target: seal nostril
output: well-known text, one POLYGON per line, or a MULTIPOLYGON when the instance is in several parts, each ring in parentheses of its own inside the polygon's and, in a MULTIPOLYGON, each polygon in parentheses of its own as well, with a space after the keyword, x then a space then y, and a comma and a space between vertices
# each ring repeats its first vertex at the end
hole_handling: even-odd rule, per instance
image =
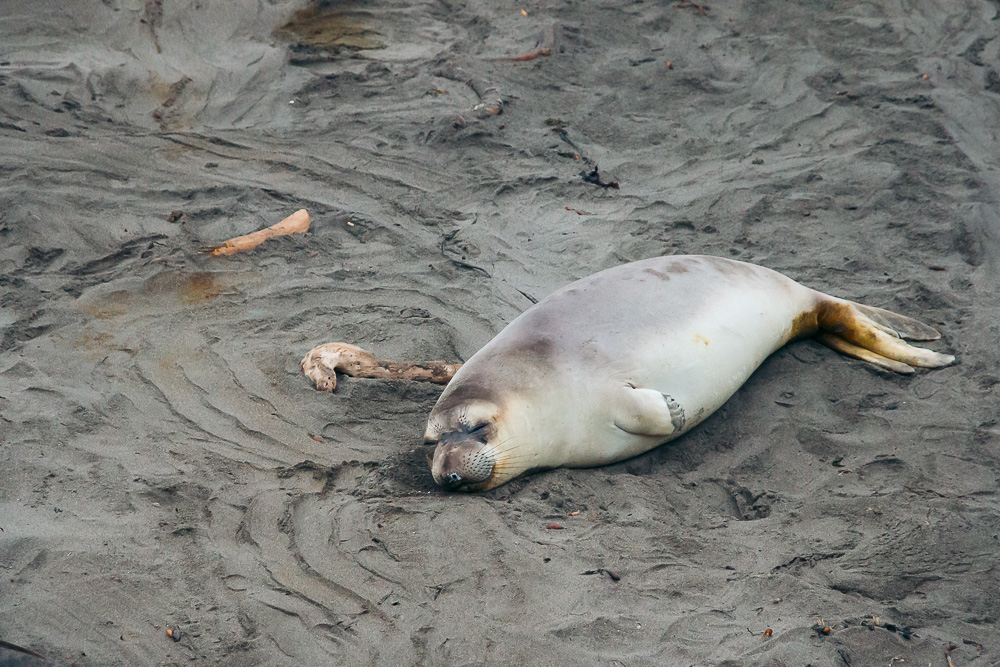
POLYGON ((441 478, 440 485, 449 490, 453 490, 458 488, 466 481, 461 474, 457 472, 453 472, 446 475, 441 478))

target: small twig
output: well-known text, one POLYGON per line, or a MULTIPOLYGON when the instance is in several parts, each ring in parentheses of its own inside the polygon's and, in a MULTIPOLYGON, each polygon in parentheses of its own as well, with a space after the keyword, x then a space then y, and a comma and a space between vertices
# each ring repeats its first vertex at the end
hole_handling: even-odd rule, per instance
POLYGON ((685 1, 675 4, 673 8, 693 8, 697 10, 701 15, 707 15, 707 12, 710 11, 710 7, 708 5, 704 5, 689 1, 690 0, 685 0, 685 1))
MULTIPOLYGON (((583 151, 568 137, 568 134, 565 128, 559 126, 555 126, 552 131, 557 134, 560 138, 562 140, 575 150, 577 154, 582 154, 583 151)), ((584 158, 585 160, 589 160, 589 158, 584 158)))
POLYGON ((523 296, 534 304, 538 304, 538 299, 523 291, 515 287, 514 289, 520 293, 523 296))
POLYGON ((433 75, 465 84, 475 92, 481 101, 472 108, 472 112, 480 118, 502 114, 504 103, 499 87, 482 77, 468 73, 463 68, 452 62, 448 62, 446 65, 436 70, 433 75))
POLYGON ((584 576, 598 574, 606 574, 613 581, 618 581, 622 578, 617 572, 603 568, 597 568, 599 569, 585 571, 580 574, 584 576))
POLYGON ((953 651, 959 647, 953 643, 949 643, 945 649, 944 654, 946 658, 949 667, 955 667, 950 655, 952 651, 953 651))
POLYGON ((546 56, 550 55, 554 42, 554 26, 548 26, 541 31, 537 37, 534 50, 524 54, 516 56, 500 58, 503 61, 516 61, 520 62, 533 60, 542 55, 546 56))

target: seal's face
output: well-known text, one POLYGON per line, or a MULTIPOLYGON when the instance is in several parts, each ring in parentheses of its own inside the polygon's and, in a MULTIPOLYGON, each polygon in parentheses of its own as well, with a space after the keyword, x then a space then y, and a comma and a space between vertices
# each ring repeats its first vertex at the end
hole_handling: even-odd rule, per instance
POLYGON ((489 445, 489 433, 492 429, 488 421, 468 427, 464 425, 457 429, 443 434, 435 449, 432 464, 432 474, 436 483, 449 490, 484 490, 493 476, 496 463, 494 448, 489 445))
POLYGON ((424 437, 425 444, 435 445, 431 468, 434 481, 445 489, 457 491, 482 491, 490 489, 515 476, 509 474, 503 443, 504 439, 500 429, 499 409, 495 406, 485 401, 463 403, 450 409, 432 411, 424 437))

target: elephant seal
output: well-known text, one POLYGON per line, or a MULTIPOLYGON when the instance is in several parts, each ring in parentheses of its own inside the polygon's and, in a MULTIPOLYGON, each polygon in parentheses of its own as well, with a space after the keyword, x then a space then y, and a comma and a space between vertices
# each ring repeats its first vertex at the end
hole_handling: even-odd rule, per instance
POLYGON ((822 294, 765 267, 712 256, 670 256, 639 261, 602 271, 564 287, 525 311, 456 371, 431 412, 423 439, 435 447, 431 471, 436 482, 450 491, 484 491, 531 471, 561 467, 590 467, 619 461, 646 451, 686 433, 725 403, 769 355, 793 339, 812 336, 837 351, 900 373, 913 373, 913 366, 939 367, 951 364, 955 357, 909 345, 899 339, 936 340, 939 332, 909 317, 822 294))

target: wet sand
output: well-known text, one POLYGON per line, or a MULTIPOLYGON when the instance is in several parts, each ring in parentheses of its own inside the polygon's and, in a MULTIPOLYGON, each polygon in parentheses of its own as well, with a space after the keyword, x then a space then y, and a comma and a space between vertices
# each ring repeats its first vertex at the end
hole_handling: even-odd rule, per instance
POLYGON ((606 2, 332 3, 179 0, 6 3, 0 16, 0 475, 0 637, 64 664, 689 665, 990 665, 1000 663, 1000 422, 1000 133, 1000 44, 996 2, 709 3, 606 2), (420 437, 439 386, 345 378, 334 395, 314 391, 297 367, 302 354, 318 343, 344 339, 396 360, 466 359, 519 312, 566 282, 616 264, 664 254, 712 254, 764 264, 819 290, 920 318, 944 332, 935 349, 959 356, 953 368, 898 377, 806 341, 778 351, 716 415, 677 442, 616 466, 542 473, 477 496, 444 494, 433 485, 420 437), (313 216, 312 230, 229 257, 198 254, 201 248, 273 224, 302 207, 313 216), (595 163, 610 189, 582 178, 595 163), (503 60, 549 47, 550 54, 523 61, 503 60))

